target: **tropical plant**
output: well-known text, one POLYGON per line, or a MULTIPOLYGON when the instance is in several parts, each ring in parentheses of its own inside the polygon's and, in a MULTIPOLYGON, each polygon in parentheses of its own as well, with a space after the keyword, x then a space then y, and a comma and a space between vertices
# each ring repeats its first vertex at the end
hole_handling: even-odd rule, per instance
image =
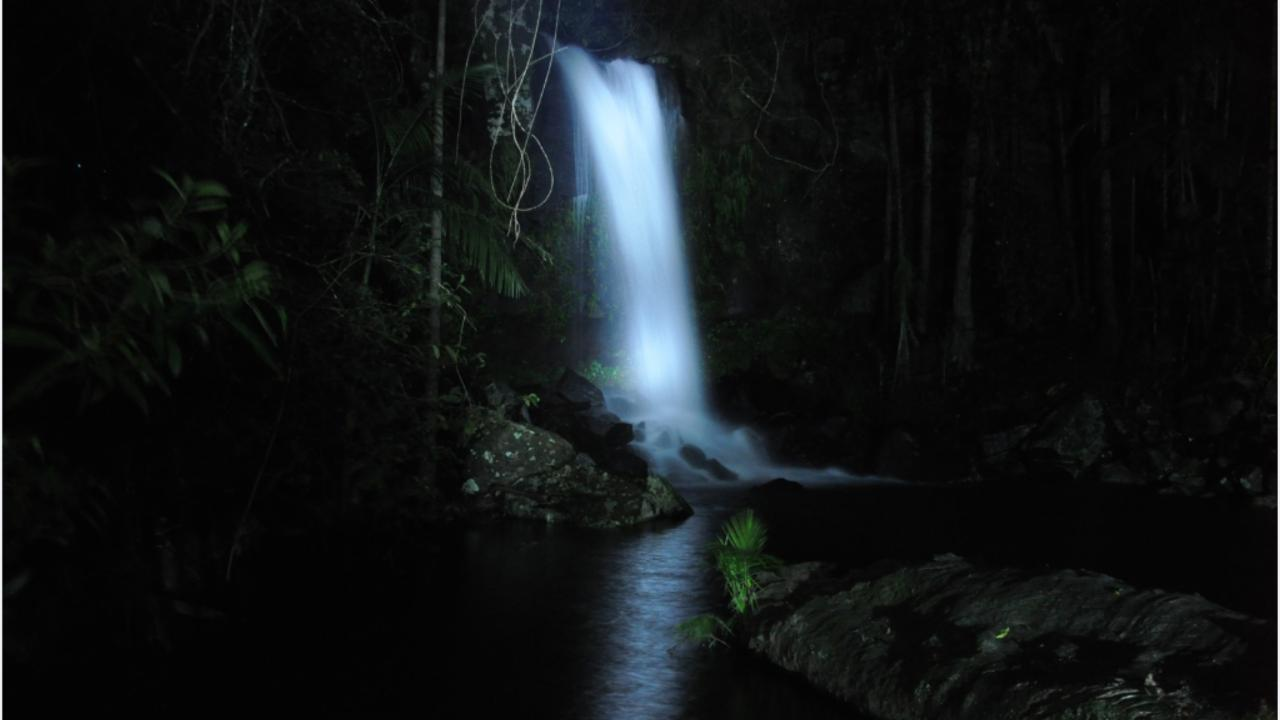
POLYGON ((598 386, 608 388, 622 386, 626 381, 626 369, 620 366, 602 363, 598 359, 594 359, 582 369, 580 374, 598 386))
POLYGON ((732 628, 726 621, 712 613, 705 613, 688 619, 682 622, 677 626, 676 631, 681 640, 697 643, 709 648, 718 644, 727 646, 728 644, 724 638, 732 634, 732 628))
MULTIPOLYGON (((709 547, 712 564, 721 575, 734 619, 756 609, 759 586, 757 574, 780 565, 779 559, 764 552, 767 536, 766 527, 750 508, 733 515, 722 527, 721 533, 709 547)), ((709 613, 692 617, 680 623, 675 630, 681 639, 711 647, 717 644, 727 645, 726 638, 732 634, 732 618, 728 621, 714 614, 709 613)))
MULTIPOLYGON (((421 182, 421 172, 431 164, 432 131, 425 112, 402 109, 373 116, 383 131, 375 149, 378 169, 374 179, 374 203, 365 211, 369 217, 370 251, 366 265, 366 278, 375 258, 387 262, 403 264, 422 275, 421 259, 425 255, 432 201, 421 182)), ((446 249, 464 265, 474 270, 484 284, 505 297, 521 297, 528 290, 511 253, 514 248, 505 242, 505 231, 487 179, 483 171, 462 157, 450 158, 445 172, 449 193, 440 199, 445 229, 446 249)), ((485 68, 473 69, 473 75, 485 68)))
POLYGON ((767 536, 766 528, 751 509, 746 509, 731 518, 722 528, 722 533, 713 546, 712 554, 715 565, 722 576, 730 607, 739 615, 755 609, 759 585, 756 577, 758 573, 777 566, 781 562, 776 558, 763 552, 767 536))
POLYGON ((163 199, 142 201, 133 220, 107 224, 60 238, 48 233, 40 238, 6 217, 8 228, 35 246, 5 262, 4 291, 10 310, 6 315, 3 340, 6 352, 18 370, 17 380, 5 399, 5 411, 40 397, 57 385, 79 384, 82 407, 119 391, 146 413, 153 389, 168 395, 170 382, 181 374, 192 341, 207 348, 216 326, 226 326, 247 343, 263 362, 276 369, 275 349, 286 327, 286 312, 269 300, 274 275, 268 263, 253 257, 246 241, 247 225, 225 218, 230 193, 220 182, 183 177, 180 181, 157 169, 168 190, 163 199))

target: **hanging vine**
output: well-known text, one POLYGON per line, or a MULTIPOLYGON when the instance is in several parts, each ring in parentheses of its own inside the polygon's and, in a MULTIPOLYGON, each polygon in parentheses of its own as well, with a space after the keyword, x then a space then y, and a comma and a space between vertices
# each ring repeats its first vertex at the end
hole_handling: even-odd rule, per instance
MULTIPOLYGON (((556 2, 549 36, 542 31, 547 19, 542 0, 519 0, 483 2, 477 0, 473 12, 474 29, 464 64, 464 82, 477 46, 483 40, 487 49, 481 51, 482 59, 496 68, 485 80, 485 96, 497 107, 488 120, 489 150, 487 162, 487 179, 493 199, 506 213, 505 233, 513 246, 521 241, 521 216, 544 206, 553 194, 555 180, 554 171, 549 155, 533 128, 542 105, 557 50, 561 1, 556 2), (536 175, 544 165, 547 176, 547 189, 537 201, 528 198, 536 175), (539 38, 548 38, 551 50, 538 55, 539 38), (509 168, 500 162, 504 154, 510 154, 509 168), (536 67, 546 62, 539 83, 536 67)), ((460 129, 464 109, 460 101, 458 112, 460 129)), ((455 139, 455 160, 458 154, 459 139, 455 139)))

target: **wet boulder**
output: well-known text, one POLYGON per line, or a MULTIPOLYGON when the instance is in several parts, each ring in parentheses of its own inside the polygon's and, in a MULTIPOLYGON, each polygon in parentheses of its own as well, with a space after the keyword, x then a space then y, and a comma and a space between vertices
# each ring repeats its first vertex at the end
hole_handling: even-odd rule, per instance
POLYGON ((574 463, 546 474, 528 478, 491 496, 492 509, 502 516, 542 521, 550 524, 565 523, 587 528, 613 528, 637 524, 661 518, 683 518, 692 514, 693 510, 666 480, 653 476, 627 478, 574 463))
POLYGON ((680 457, 691 467, 705 472, 715 479, 725 481, 730 481, 738 479, 738 475, 717 460, 709 457, 698 447, 685 444, 679 450, 680 457))
POLYGON ((553 392, 551 402, 540 403, 530 414, 534 423, 565 438, 579 451, 590 455, 597 465, 613 472, 631 477, 647 476, 648 468, 644 461, 625 447, 635 439, 635 428, 605 408, 603 393, 586 379, 571 370, 566 370, 553 392))
MULTIPOLYGON (((683 518, 693 511, 665 480, 648 475, 645 461, 631 454, 636 462, 601 464, 576 451, 567 440, 545 429, 507 420, 491 410, 476 408, 468 416, 465 433, 466 477, 461 490, 468 506, 478 514, 531 519, 596 528, 618 527, 664 517, 683 518)), ((612 448, 612 453, 630 453, 627 448, 612 448)))
POLYGON ((594 406, 604 406, 604 396, 602 390, 578 373, 570 369, 565 369, 555 388, 557 394, 567 403, 579 410, 584 410, 594 406))
POLYGON ((523 399, 508 385, 504 383, 494 382, 485 386, 481 391, 485 406, 504 418, 528 422, 529 418, 528 409, 523 399))
POLYGON ((1177 402, 1175 410, 1178 428, 1186 434, 1203 437, 1216 437, 1225 434, 1248 407, 1250 399, 1257 395, 1256 383, 1240 377, 1218 379, 1197 387, 1177 402))
POLYGON ((783 478, 776 478, 764 483, 752 487, 749 492, 760 495, 790 495, 804 490, 804 486, 798 482, 783 478))
POLYGON ((954 555, 943 555, 920 565, 872 567, 852 574, 818 562, 793 565, 760 576, 759 609, 746 618, 740 640, 752 651, 853 706, 859 713, 885 719, 946 718, 1098 718, 1121 717, 1226 719, 1247 716, 1271 696, 1274 638, 1263 621, 1220 607, 1199 596, 1140 589, 1107 575, 1071 570, 1032 574, 1020 569, 982 568, 954 555))
POLYGON ((579 414, 580 421, 578 431, 583 445, 593 445, 599 447, 618 447, 625 446, 634 439, 634 430, 632 425, 623 421, 616 415, 602 408, 592 408, 579 414))
POLYGON ((647 476, 649 471, 648 463, 629 447, 616 447, 597 452, 592 457, 600 468, 618 476, 630 478, 642 478, 647 476))
POLYGON ((982 458, 988 461, 999 460, 1015 451, 1022 442, 1035 427, 1029 424, 1024 424, 1011 427, 983 435, 980 441, 982 458))
POLYGON ((1134 472, 1125 464, 1117 462, 1105 462, 1096 466, 1096 480, 1103 483, 1117 485, 1141 485, 1146 484, 1146 480, 1140 475, 1134 472))
POLYGON ((1021 450, 1029 465, 1038 470, 1060 471, 1073 478, 1078 477, 1101 457, 1107 445, 1105 412, 1101 401, 1095 396, 1086 393, 1069 400, 1054 408, 1035 428, 1022 443, 1021 450))
POLYGON ((466 471, 468 478, 473 480, 481 491, 495 485, 508 486, 525 478, 549 472, 568 464, 576 455, 572 445, 560 436, 537 427, 510 421, 491 411, 472 410, 467 421, 468 439, 466 454, 466 471))

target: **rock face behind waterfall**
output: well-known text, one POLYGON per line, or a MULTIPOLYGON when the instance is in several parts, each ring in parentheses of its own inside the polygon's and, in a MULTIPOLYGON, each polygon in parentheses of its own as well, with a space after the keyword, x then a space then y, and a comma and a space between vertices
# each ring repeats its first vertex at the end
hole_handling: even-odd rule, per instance
POLYGON ((1035 575, 1012 569, 983 570, 951 554, 921 565, 855 576, 838 574, 831 565, 806 562, 763 577, 759 611, 748 621, 744 638, 750 649, 873 716, 886 719, 947 718, 1023 719, 1186 718, 1202 719, 1255 717, 1275 676, 1273 632, 1260 621, 1225 609, 1200 597, 1133 588, 1109 576, 1072 570, 1035 575))
POLYGON ((654 476, 622 477, 599 469, 590 464, 575 462, 575 450, 566 439, 544 429, 510 421, 491 411, 476 408, 468 416, 466 461, 467 477, 463 490, 474 510, 483 514, 530 519, 595 528, 609 528, 636 524, 662 517, 679 518, 692 514, 691 508, 665 480, 654 476))

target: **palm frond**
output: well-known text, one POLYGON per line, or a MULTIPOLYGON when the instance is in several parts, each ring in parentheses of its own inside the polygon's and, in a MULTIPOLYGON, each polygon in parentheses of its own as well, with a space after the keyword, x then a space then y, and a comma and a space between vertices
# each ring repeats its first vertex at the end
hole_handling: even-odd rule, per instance
POLYGON ((751 509, 746 509, 731 518, 726 522, 721 539, 722 544, 741 552, 758 553, 762 551, 767 538, 767 532, 765 526, 757 517, 751 509))
POLYGON ((503 239, 503 234, 491 217, 472 207, 446 201, 444 205, 444 216, 447 236, 452 246, 466 264, 475 270, 483 283, 503 296, 514 298, 524 295, 527 291, 527 287, 511 254, 503 239))

